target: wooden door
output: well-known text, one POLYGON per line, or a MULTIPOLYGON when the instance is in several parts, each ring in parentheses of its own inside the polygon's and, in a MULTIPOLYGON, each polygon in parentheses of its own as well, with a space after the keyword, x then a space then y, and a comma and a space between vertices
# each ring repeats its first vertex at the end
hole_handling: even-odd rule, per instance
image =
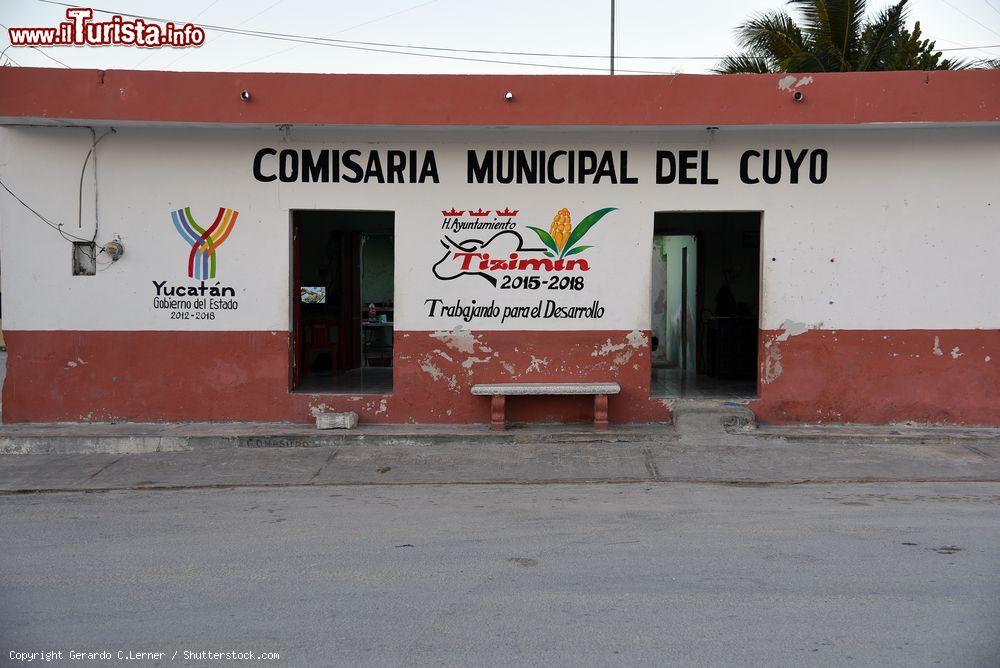
POLYGON ((290 356, 290 389, 296 388, 301 383, 304 344, 301 311, 301 224, 296 220, 292 221, 292 275, 291 286, 292 318, 292 332, 289 338, 290 356))

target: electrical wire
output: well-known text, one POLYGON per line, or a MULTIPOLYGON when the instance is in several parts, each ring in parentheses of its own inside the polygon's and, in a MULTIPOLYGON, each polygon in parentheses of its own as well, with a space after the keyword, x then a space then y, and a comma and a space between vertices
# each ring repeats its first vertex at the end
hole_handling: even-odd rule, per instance
POLYGON ((84 160, 81 172, 78 195, 78 228, 82 228, 82 206, 83 182, 87 166, 93 155, 94 191, 94 233, 92 238, 88 239, 63 231, 63 223, 55 223, 27 203, 0 179, 0 186, 12 197, 35 216, 57 232, 63 239, 72 243, 86 243, 92 248, 99 249, 99 253, 90 255, 83 251, 85 255, 96 262, 96 255, 105 252, 105 246, 96 244, 99 227, 99 209, 97 173, 97 145, 109 135, 116 133, 115 128, 110 128, 98 138, 95 130, 91 127, 87 127, 92 136, 92 144, 84 160))
MULTIPOLYGON (((287 0, 276 0, 273 3, 244 20, 235 26, 236 29, 240 29, 239 28, 286 1, 287 0)), ((174 64, 185 58, 193 53, 195 49, 186 49, 181 54, 164 65, 164 69, 171 67, 174 64)))
MULTIPOLYGON (((576 66, 493 59, 461 57, 433 53, 417 53, 379 48, 349 45, 343 40, 337 42, 325 41, 321 38, 287 36, 287 34, 240 30, 226 27, 206 24, 198 24, 203 28, 228 33, 242 34, 246 36, 305 44, 325 46, 344 49, 450 60, 502 64, 570 70, 593 71, 604 72, 606 68, 596 67, 576 66)), ((93 11, 108 14, 114 14, 153 21, 166 22, 172 19, 132 14, 92 7, 93 11)), ((622 72, 641 74, 676 74, 671 72, 647 70, 618 70, 622 72)), ((65 6, 74 6, 53 0, 37 0, 44 3, 65 6)))
POLYGON ((940 1, 962 15, 995 35, 1000 36, 1000 32, 997 31, 973 17, 957 7, 947 0, 942 0, 940 1))
MULTIPOLYGON (((202 16, 209 10, 221 1, 219 0, 213 0, 194 16, 191 20, 192 23, 202 16)), ((138 66, 144 63, 159 52, 156 50, 150 50, 150 52, 137 62, 133 67, 138 68, 138 66)))
MULTIPOLYGON (((997 54, 984 50, 992 47, 989 45, 983 46, 971 47, 966 44, 945 39, 940 39, 936 41, 939 41, 952 44, 957 48, 937 49, 940 51, 977 51, 988 58, 993 58, 997 57, 997 54)), ((997 45, 993 45, 994 49, 997 45)))
MULTIPOLYGON (((513 51, 457 48, 338 39, 329 36, 323 37, 302 35, 291 33, 252 30, 226 26, 198 23, 200 27, 221 32, 229 32, 251 37, 272 38, 281 38, 292 41, 303 40, 338 43, 361 46, 374 46, 392 48, 492 55, 589 59, 608 59, 608 54, 590 54, 513 51)), ((719 60, 723 56, 632 56, 620 55, 616 54, 615 59, 654 60, 719 60)), ((180 21, 173 19, 125 13, 113 10, 100 9, 95 7, 93 11, 106 14, 124 16, 160 22, 174 21, 174 23, 193 23, 193 21, 180 21)), ((43 3, 74 8, 75 5, 54 0, 36 0, 43 3)), ((399 12, 353 26, 350 30, 403 12, 399 12)), ((402 11, 404 12, 430 3, 426 2, 402 11)))
MULTIPOLYGON (((418 4, 387 14, 363 22, 334 32, 327 35, 319 39, 334 41, 340 41, 330 39, 335 35, 341 34, 370 24, 388 19, 420 8, 438 1, 436 0, 428 0, 418 4)), ((291 47, 273 52, 264 56, 252 59, 226 69, 233 69, 245 66, 299 48, 304 45, 299 44, 291 47)))
MULTIPOLYGON (((3 49, 0 53, 0 60, 2 60, 8 49, 12 47, 12 44, 8 44, 8 46, 3 49)), ((20 64, 10 56, 7 56, 7 59, 15 65, 20 67, 20 64)))
MULTIPOLYGON (((968 46, 938 49, 938 51, 954 51, 977 50, 993 48, 1000 48, 1000 44, 996 44, 992 45, 968 46)), ((942 41, 948 41, 947 39, 942 41)))
MULTIPOLYGON (((82 238, 62 230, 63 224, 61 223, 57 224, 44 216, 18 196, 1 178, 0 185, 4 190, 24 207, 47 225, 55 230, 64 239, 71 242, 93 243, 93 240, 82 238)), ((100 246, 103 252, 104 247, 100 246)))
MULTIPOLYGON (((28 45, 42 55, 49 59, 66 68, 71 68, 69 65, 44 52, 38 46, 28 45)), ((5 30, 9 31, 9 28, 0 22, 0 26, 5 30)), ((7 47, 14 46, 12 44, 7 47)))
MULTIPOLYGON (((92 147, 88 154, 87 158, 89 158, 92 152, 93 158, 94 202, 94 233, 90 243, 95 244, 99 230, 99 199, 98 176, 98 159, 97 144, 111 134, 115 134, 116 130, 111 128, 98 138, 93 128, 89 128, 92 135, 92 147)), ((82 188, 83 174, 86 169, 87 159, 85 158, 84 164, 81 173, 81 182, 79 196, 79 211, 82 211, 82 188)), ((80 216, 82 219, 82 212, 80 216)))
MULTIPOLYGON (((197 23, 204 29, 220 32, 280 41, 294 42, 303 45, 331 46, 364 51, 463 61, 593 71, 605 71, 605 68, 562 65, 516 61, 473 58, 409 52, 388 49, 407 49, 448 53, 469 53, 474 54, 575 59, 608 59, 606 54, 557 53, 524 51, 508 51, 415 45, 335 39, 331 37, 318 37, 268 31, 257 31, 203 23, 197 23)), ((691 56, 628 56, 615 54, 616 60, 721 60, 724 56, 703 55, 691 56)), ((129 13, 93 7, 94 12, 167 23, 170 19, 129 13)), ((959 51, 992 48, 1000 48, 1000 44, 983 46, 937 49, 941 51, 959 51)), ((674 74, 670 72, 643 70, 617 70, 621 72, 651 74, 674 74)), ((36 0, 43 3, 73 8, 75 5, 54 0, 36 0)), ((271 56, 265 56, 233 66, 240 67, 271 56)), ((174 19, 174 23, 186 23, 174 19)))
MULTIPOLYGON (((607 68, 556 64, 550 63, 539 63, 522 61, 466 57, 427 53, 420 53, 378 48, 364 47, 305 40, 279 38, 288 41, 343 49, 411 56, 454 61, 500 64, 567 70, 606 72, 607 68)), ((653 70, 615 69, 620 72, 639 74, 673 74, 675 73, 653 70)), ((240 67, 255 61, 250 61, 236 66, 240 67)))
POLYGON ((112 127, 99 138, 97 138, 95 130, 91 127, 87 127, 92 136, 92 146, 85 157, 81 171, 79 187, 78 214, 78 228, 82 228, 82 201, 83 183, 84 177, 91 155, 95 156, 94 157, 95 206, 95 223, 97 214, 97 161, 96 148, 98 143, 110 134, 116 131, 112 127))

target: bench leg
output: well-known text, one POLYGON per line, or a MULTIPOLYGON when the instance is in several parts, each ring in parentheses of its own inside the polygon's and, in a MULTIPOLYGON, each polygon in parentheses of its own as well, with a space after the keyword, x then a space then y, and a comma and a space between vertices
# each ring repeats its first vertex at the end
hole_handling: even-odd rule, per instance
POLYGON ((505 430, 505 395, 492 395, 491 400, 491 430, 505 430))
POLYGON ((606 394, 596 394, 594 400, 594 424, 595 428, 600 430, 607 429, 609 425, 608 420, 608 398, 606 394))

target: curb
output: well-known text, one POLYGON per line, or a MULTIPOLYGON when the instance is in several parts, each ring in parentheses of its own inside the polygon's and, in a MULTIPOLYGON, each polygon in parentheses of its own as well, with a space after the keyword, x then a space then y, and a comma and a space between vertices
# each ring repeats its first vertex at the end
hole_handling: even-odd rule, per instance
POLYGON ((457 431, 387 430, 377 427, 342 430, 314 430, 293 428, 240 434, 214 434, 198 433, 169 435, 147 434, 100 434, 90 435, 60 428, 45 430, 31 430, 23 434, 13 434, 0 428, 0 454, 130 454, 180 452, 234 448, 313 448, 335 446, 411 446, 418 447, 435 445, 458 446, 513 446, 527 444, 570 445, 584 443, 608 443, 662 442, 676 440, 677 434, 669 424, 659 424, 640 428, 620 427, 603 431, 572 429, 511 429, 501 432, 490 431, 488 425, 482 425, 480 429, 465 429, 457 431))
MULTIPOLYGON (((336 446, 384 447, 560 445, 638 443, 674 444, 694 439, 700 442, 738 438, 750 442, 833 443, 848 445, 926 445, 957 444, 977 452, 976 446, 1000 446, 1000 430, 993 428, 926 426, 754 426, 739 407, 719 411, 691 410, 678 412, 676 424, 613 425, 608 431, 597 431, 588 425, 513 425, 505 431, 492 431, 487 424, 445 428, 414 425, 363 425, 351 430, 318 430, 309 426, 293 424, 80 424, 12 425, 0 427, 0 454, 146 454, 240 448, 312 448, 336 446)), ((982 450, 981 456, 991 459, 1000 455, 982 450)))
POLYGON ((636 477, 597 479, 581 478, 539 479, 518 481, 482 479, 444 482, 440 481, 333 481, 269 483, 265 482, 206 483, 181 484, 177 483, 161 483, 113 486, 75 487, 27 487, 11 489, 0 489, 0 497, 47 494, 98 494, 118 492, 166 492, 211 490, 345 487, 462 486, 528 486, 573 485, 705 485, 725 487, 758 488, 791 487, 809 485, 823 486, 828 485, 991 484, 1000 484, 1000 477, 967 478, 943 476, 914 479, 880 478, 840 478, 820 479, 798 478, 757 480, 672 477, 654 480, 636 477))

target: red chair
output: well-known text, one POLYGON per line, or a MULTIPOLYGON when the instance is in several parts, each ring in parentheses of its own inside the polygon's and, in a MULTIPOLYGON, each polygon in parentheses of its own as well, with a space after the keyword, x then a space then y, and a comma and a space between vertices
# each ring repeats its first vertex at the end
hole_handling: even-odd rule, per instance
POLYGON ((332 336, 337 327, 328 321, 313 321, 307 323, 306 335, 304 343, 304 367, 307 371, 311 366, 314 353, 329 352, 331 359, 329 372, 334 373, 337 369, 337 345, 332 336))

